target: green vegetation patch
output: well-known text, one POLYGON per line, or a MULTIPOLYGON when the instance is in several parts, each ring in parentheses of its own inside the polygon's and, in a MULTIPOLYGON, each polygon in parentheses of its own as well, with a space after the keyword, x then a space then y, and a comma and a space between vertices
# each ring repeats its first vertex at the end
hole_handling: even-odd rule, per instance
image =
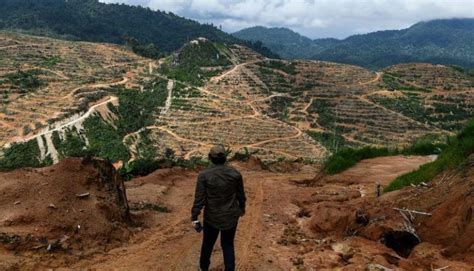
POLYGON ((376 103, 377 103, 385 107, 394 111, 402 113, 404 115, 421 122, 425 122, 428 118, 428 114, 425 108, 415 96, 406 96, 395 98, 391 98, 379 96, 371 96, 369 99, 376 103))
POLYGON ((232 64, 229 58, 230 51, 222 44, 215 44, 206 40, 204 41, 200 40, 198 41, 189 43, 183 47, 181 49, 178 54, 167 59, 165 63, 160 66, 160 72, 166 75, 170 78, 180 81, 189 83, 198 86, 202 86, 209 78, 222 72, 222 67, 228 66, 232 64))
POLYGON ((450 68, 456 71, 464 74, 471 78, 472 81, 474 78, 474 68, 463 67, 455 65, 451 65, 450 68))
POLYGON ((342 149, 332 155, 324 162, 323 167, 324 172, 331 175, 339 173, 353 166, 362 160, 385 156, 391 156, 403 154, 404 155, 428 155, 440 153, 445 148, 445 144, 441 143, 441 139, 437 136, 433 135, 428 135, 419 139, 414 143, 412 145, 402 149, 382 147, 384 148, 370 147, 364 147, 359 149, 345 148, 342 149))
POLYGON ((198 167, 205 167, 209 166, 209 162, 199 159, 193 158, 189 160, 177 159, 173 150, 168 148, 165 151, 161 159, 157 159, 158 150, 156 148, 153 141, 150 138, 150 130, 145 130, 140 133, 139 141, 136 147, 137 151, 137 159, 129 163, 125 163, 123 167, 120 169, 120 173, 124 178, 125 180, 129 180, 134 177, 141 176, 145 176, 161 168, 167 168, 175 166, 194 169, 198 167))
POLYGON ((283 61, 273 60, 269 60, 271 61, 267 61, 259 62, 258 65, 261 66, 282 71, 290 75, 296 75, 297 73, 296 68, 296 64, 292 62, 288 63, 287 63, 283 61))
POLYGON ((227 66, 232 64, 229 59, 229 52, 226 47, 222 44, 218 45, 213 43, 209 41, 199 41, 196 43, 190 43, 184 46, 180 51, 177 58, 178 65, 184 67, 206 67, 227 66))
POLYGON ((445 130, 460 130, 463 126, 461 123, 473 117, 473 114, 469 104, 462 100, 455 100, 451 97, 438 98, 431 103, 429 107, 425 107, 420 101, 416 95, 407 95, 405 96, 396 98, 392 98, 377 96, 371 96, 369 99, 376 103, 394 111, 399 112, 404 115, 422 123, 429 123, 445 130))
POLYGON ((430 92, 430 90, 414 86, 408 85, 402 82, 402 80, 394 75, 395 74, 384 73, 382 76, 382 80, 387 88, 390 90, 412 91, 423 92, 430 92))
POLYGON ((289 108, 292 104, 293 98, 289 97, 273 97, 275 98, 271 99, 270 104, 269 111, 270 109, 269 115, 284 121, 287 121, 289 116, 289 108))
POLYGON ((249 161, 251 157, 252 156, 258 153, 258 150, 255 150, 251 151, 246 147, 244 147, 243 151, 239 151, 234 153, 233 159, 237 160, 235 161, 245 162, 249 161))
POLYGON ((25 93, 29 92, 34 91, 46 84, 38 76, 44 73, 40 70, 34 69, 33 70, 23 71, 20 70, 16 72, 5 75, 5 79, 12 85, 14 89, 18 89, 20 92, 25 93))
POLYGON ((258 75, 261 80, 267 85, 271 93, 272 92, 287 93, 292 91, 292 87, 291 83, 285 76, 285 75, 278 72, 270 68, 262 66, 258 66, 258 75))
POLYGON ((104 121, 98 116, 93 116, 84 121, 84 126, 89 143, 89 149, 90 153, 108 160, 112 162, 120 161, 127 161, 129 158, 129 153, 127 148, 122 142, 122 138, 116 129, 109 124, 104 121))
POLYGON ((155 120, 154 116, 158 108, 164 106, 168 95, 167 86, 167 81, 159 78, 158 78, 153 81, 148 83, 145 87, 143 92, 137 90, 118 87, 112 91, 119 99, 119 106, 115 108, 108 106, 119 117, 115 124, 117 126, 118 132, 122 137, 129 133, 137 131, 144 127, 152 125, 155 120))
POLYGON ((345 148, 353 146, 353 143, 348 142, 344 137, 339 134, 335 133, 325 132, 321 132, 307 131, 306 133, 310 136, 316 141, 318 142, 327 149, 331 151, 331 152, 335 152, 338 148, 345 148))
POLYGON ((422 166, 417 170, 401 176, 397 178, 388 186, 383 190, 386 192, 397 190, 412 184, 418 184, 423 182, 427 183, 434 179, 437 175, 446 170, 464 166, 467 160, 467 159, 474 151, 474 120, 470 120, 467 124, 462 132, 461 132, 455 137, 449 139, 447 145, 435 161, 422 166))
POLYGON ((130 47, 134 53, 135 53, 141 56, 154 59, 158 59, 162 57, 164 55, 163 54, 153 43, 145 44, 140 43, 136 38, 126 35, 122 38, 124 38, 126 45, 130 47))
MULTIPOLYGON (((109 109, 119 117, 114 123, 115 127, 107 123, 97 116, 93 116, 85 121, 84 126, 89 143, 88 152, 100 157, 107 159, 113 162, 118 161, 128 161, 129 157, 128 150, 122 141, 123 137, 128 134, 139 130, 153 124, 155 120, 154 116, 158 108, 164 106, 167 98, 167 81, 159 78, 146 84, 144 91, 115 87, 112 91, 119 99, 119 104, 116 108, 109 103, 109 109)), ((74 153, 79 151, 79 142, 75 142, 68 145, 73 149, 68 151, 74 153)))
POLYGON ((83 139, 79 136, 77 132, 71 130, 65 131, 65 137, 62 141, 60 138, 58 132, 53 132, 53 143, 57 150, 59 155, 59 158, 62 159, 65 157, 83 157, 89 154, 88 148, 86 144, 83 139))
POLYGON ((50 57, 45 57, 43 60, 42 64, 43 66, 52 67, 56 66, 57 64, 61 62, 61 60, 62 60, 60 56, 54 56, 50 57))
POLYGON ((308 109, 308 112, 312 114, 317 113, 319 117, 318 118, 318 123, 323 127, 330 129, 334 129, 335 125, 336 125, 337 119, 333 110, 333 106, 329 101, 322 99, 315 99, 308 109))
POLYGON ((202 95, 200 91, 196 88, 192 87, 189 87, 181 83, 177 82, 176 81, 173 91, 173 97, 176 98, 191 98, 202 97, 202 95))
POLYGON ((40 151, 36 139, 28 142, 22 143, 17 143, 13 144, 10 148, 4 150, 3 156, 0 160, 0 170, 10 170, 18 168, 27 167, 39 167, 46 166, 52 164, 51 159, 47 159, 41 163, 40 158, 40 151))
MULTIPOLYGON (((121 170, 121 174, 127 179, 138 176, 145 176, 163 167, 162 163, 156 159, 157 154, 157 150, 150 138, 150 131, 148 130, 140 132, 138 142, 136 146, 137 154, 137 158, 133 161, 129 163, 125 163, 124 167, 121 170)), ((174 152, 171 150, 167 151, 165 157, 168 159, 174 159, 174 152)))
POLYGON ((358 149, 344 148, 340 150, 336 153, 329 157, 324 163, 324 172, 328 174, 336 174, 348 169, 356 164, 361 160, 373 158, 383 156, 388 156, 394 154, 387 148, 363 147, 365 148, 358 149))
POLYGON ((435 123, 440 127, 447 130, 459 130, 463 128, 462 122, 469 119, 473 117, 472 111, 466 110, 468 106, 463 102, 455 103, 457 104, 452 103, 434 102, 431 107, 428 111, 429 115, 429 120, 434 123, 435 123))

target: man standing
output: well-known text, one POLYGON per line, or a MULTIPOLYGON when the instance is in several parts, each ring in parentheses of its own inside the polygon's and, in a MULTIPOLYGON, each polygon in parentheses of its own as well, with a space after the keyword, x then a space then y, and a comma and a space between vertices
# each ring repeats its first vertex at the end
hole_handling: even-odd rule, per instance
POLYGON ((246 198, 241 174, 237 170, 225 165, 226 161, 226 150, 221 144, 210 148, 209 157, 214 166, 200 173, 197 182, 194 204, 192 208, 192 225, 198 232, 202 229, 198 217, 203 207, 204 209, 203 240, 200 259, 200 266, 201 270, 208 270, 210 264, 210 260, 214 245, 220 232, 221 238, 221 245, 223 252, 225 268, 226 271, 231 271, 235 270, 235 262, 234 241, 239 217, 245 215, 245 206, 246 198))

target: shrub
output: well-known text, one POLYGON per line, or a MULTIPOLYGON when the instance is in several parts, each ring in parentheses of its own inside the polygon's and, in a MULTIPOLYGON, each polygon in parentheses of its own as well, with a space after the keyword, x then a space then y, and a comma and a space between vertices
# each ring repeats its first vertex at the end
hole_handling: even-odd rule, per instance
POLYGON ((129 179, 132 177, 141 176, 145 176, 161 168, 161 164, 160 161, 147 158, 148 159, 138 159, 133 161, 126 166, 123 167, 122 170, 121 174, 127 178, 125 179, 129 179))
POLYGON ((206 167, 210 166, 211 162, 207 160, 203 160, 199 158, 193 157, 192 158, 188 160, 180 159, 176 160, 174 164, 174 165, 179 167, 191 169, 195 169, 199 167, 206 167))
POLYGON ((360 149, 356 149, 346 148, 342 149, 328 158, 324 163, 324 172, 328 174, 334 174, 339 173, 353 166, 358 162, 365 159, 375 158, 375 157, 392 155, 394 152, 386 148, 365 147, 360 149))
POLYGON ((258 150, 253 151, 249 151, 247 147, 244 147, 244 152, 236 152, 233 157, 233 159, 234 159, 241 162, 245 162, 249 161, 250 157, 258 152, 258 150))

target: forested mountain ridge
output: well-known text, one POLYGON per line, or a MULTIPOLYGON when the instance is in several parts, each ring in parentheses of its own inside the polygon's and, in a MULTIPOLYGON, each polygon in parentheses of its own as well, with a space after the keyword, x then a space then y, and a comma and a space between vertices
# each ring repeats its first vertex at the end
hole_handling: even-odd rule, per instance
POLYGON ((358 65, 374 69, 402 63, 417 62, 424 62, 436 64, 447 64, 474 67, 474 19, 443 19, 417 23, 409 28, 400 30, 379 31, 367 34, 355 35, 342 40, 329 39, 318 39, 311 41, 306 37, 294 38, 297 33, 290 35, 288 30, 281 29, 255 28, 246 29, 233 34, 237 37, 251 41, 261 40, 263 44, 283 57, 291 59, 296 58, 330 61, 358 65), (298 50, 299 45, 312 50, 298 50), (276 38, 272 40, 267 39, 268 34, 276 38))
POLYGON ((289 59, 309 59, 315 54, 323 51, 339 41, 336 39, 327 39, 311 40, 310 38, 301 35, 287 28, 268 28, 261 26, 257 26, 244 29, 232 34, 235 36, 242 39, 252 41, 260 41, 267 47, 284 58, 289 59))
POLYGON ((156 49, 161 52, 171 52, 178 49, 187 42, 199 37, 204 37, 215 42, 234 44, 243 44, 269 57, 277 57, 260 43, 245 42, 222 31, 213 25, 201 24, 195 21, 181 17, 171 13, 156 11, 146 8, 121 4, 109 4, 101 3, 97 0, 2 0, 0 7, 0 29, 21 30, 37 35, 43 35, 65 39, 122 44, 132 41, 138 52, 147 56, 156 55, 156 49))

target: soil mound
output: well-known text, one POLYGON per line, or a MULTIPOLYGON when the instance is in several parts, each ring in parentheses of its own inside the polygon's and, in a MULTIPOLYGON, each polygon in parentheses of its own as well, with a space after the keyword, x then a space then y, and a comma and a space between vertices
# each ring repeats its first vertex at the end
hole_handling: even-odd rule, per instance
POLYGON ((129 217, 128 205, 123 182, 111 164, 101 160, 69 158, 54 166, 41 169, 23 169, 0 174, 0 245, 7 249, 18 251, 34 249, 38 250, 83 249, 126 239, 128 235, 127 224, 129 217))
POLYGON ((416 217, 416 228, 421 240, 443 247, 443 255, 459 259, 470 258, 466 260, 474 265, 474 222, 473 218, 474 198, 474 155, 472 155, 466 165, 462 165, 458 168, 444 173, 440 175, 431 183, 427 186, 420 186, 416 188, 411 188, 403 190, 398 201, 399 205, 409 208, 425 210, 433 215, 425 216, 416 217))
POLYGON ((261 170, 266 167, 265 166, 263 162, 257 157, 252 155, 245 161, 239 161, 236 159, 231 159, 229 164, 237 169, 256 170, 261 170))
MULTIPOLYGON (((305 225, 312 235, 321 238, 332 238, 336 240, 352 240, 343 244, 348 250, 362 248, 367 252, 363 257, 380 257, 378 263, 390 268, 400 268, 411 270, 450 266, 456 270, 467 270, 468 265, 474 266, 474 223, 472 217, 474 202, 474 155, 469 162, 457 169, 442 173, 431 182, 414 187, 407 187, 399 191, 389 193, 376 197, 376 191, 378 184, 384 185, 388 182, 379 176, 390 176, 391 168, 386 166, 387 174, 378 174, 382 167, 375 165, 379 160, 384 165, 388 165, 385 160, 390 158, 368 160, 358 164, 355 168, 341 174, 317 180, 315 185, 321 187, 321 191, 304 200, 301 204, 310 218, 305 225), (362 183, 356 170, 363 170, 366 162, 372 162, 372 169, 378 170, 362 183), (385 244, 385 248, 379 246, 385 244)), ((357 264, 358 259, 353 254, 348 255, 344 252, 341 257, 355 257, 347 262, 357 264)), ((404 159, 408 163, 411 159, 404 159)))

